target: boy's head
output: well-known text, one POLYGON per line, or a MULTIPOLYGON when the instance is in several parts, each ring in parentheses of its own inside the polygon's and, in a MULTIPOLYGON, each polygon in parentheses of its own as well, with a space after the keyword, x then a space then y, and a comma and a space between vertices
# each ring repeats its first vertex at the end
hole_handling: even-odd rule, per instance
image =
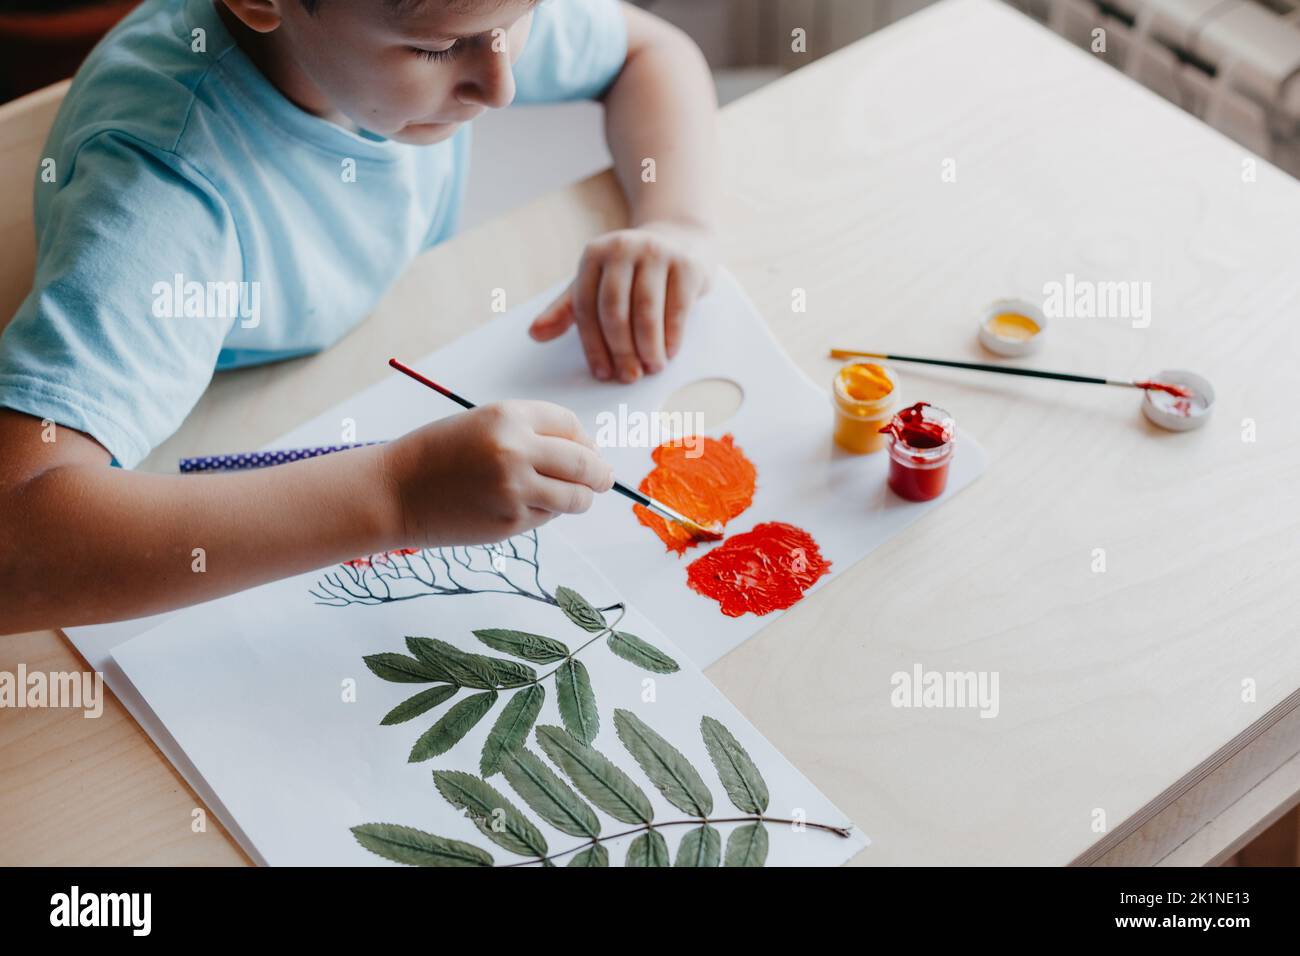
POLYGON ((261 35, 261 64, 281 89, 306 108, 323 113, 338 112, 361 128, 403 142, 422 145, 444 140, 484 110, 509 105, 515 92, 511 66, 525 47, 535 0, 222 0, 229 12, 250 30, 261 35))

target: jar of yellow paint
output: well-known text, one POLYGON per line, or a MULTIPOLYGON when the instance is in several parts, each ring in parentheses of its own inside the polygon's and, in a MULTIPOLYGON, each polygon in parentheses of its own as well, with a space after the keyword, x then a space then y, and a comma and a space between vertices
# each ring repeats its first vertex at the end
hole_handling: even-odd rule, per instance
POLYGON ((898 382, 893 372, 885 366, 868 362, 854 362, 845 365, 838 370, 832 382, 832 399, 835 411, 834 426, 834 441, 838 446, 851 453, 862 454, 874 452, 884 447, 889 437, 879 432, 892 419, 898 400, 898 382))

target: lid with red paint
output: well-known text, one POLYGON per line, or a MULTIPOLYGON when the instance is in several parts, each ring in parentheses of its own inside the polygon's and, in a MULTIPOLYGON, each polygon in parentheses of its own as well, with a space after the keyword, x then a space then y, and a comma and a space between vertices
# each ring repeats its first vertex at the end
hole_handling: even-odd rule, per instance
POLYGON ((1189 370, 1164 370, 1154 377, 1154 381, 1184 387, 1192 393, 1187 396, 1173 394, 1173 390, 1146 388, 1142 406, 1145 417, 1155 425, 1169 430, 1184 431, 1199 428, 1208 421, 1214 404, 1215 396, 1214 389, 1207 379, 1189 370))

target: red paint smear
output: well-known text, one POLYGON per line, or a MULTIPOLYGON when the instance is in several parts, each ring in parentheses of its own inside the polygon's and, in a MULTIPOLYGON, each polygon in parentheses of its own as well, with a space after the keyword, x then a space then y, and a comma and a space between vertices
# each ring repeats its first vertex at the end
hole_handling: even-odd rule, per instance
POLYGON ((1190 398, 1195 395, 1194 391, 1190 388, 1186 386, 1152 381, 1140 381, 1133 384, 1142 389, 1162 391, 1180 398, 1190 398))
MULTIPOLYGON (((734 442, 732 435, 728 434, 719 439, 699 436, 692 438, 690 447, 680 441, 665 443, 654 449, 652 456, 656 466, 638 486, 641 492, 669 506, 702 525, 720 529, 751 505, 756 483, 756 469, 734 442), (703 451, 697 443, 702 440, 703 451)), ((640 523, 652 529, 670 550, 680 555, 700 541, 688 529, 675 522, 669 522, 640 505, 635 505, 634 510, 640 523)))
POLYGON ((878 431, 887 433, 912 448, 920 450, 940 447, 951 439, 951 432, 943 422, 928 421, 924 419, 923 409, 930 406, 925 402, 919 402, 898 412, 888 424, 878 431))
POLYGON ((404 548, 366 557, 360 557, 344 562, 345 566, 356 568, 371 567, 375 564, 389 564, 391 555, 406 555, 418 553, 420 549, 410 548, 404 548))
POLYGON ((688 565, 688 584, 694 591, 718 601, 723 615, 737 617, 747 612, 761 615, 787 608, 799 601, 810 586, 829 571, 830 563, 822 557, 815 541, 809 533, 786 523, 768 522, 757 525, 752 531, 736 535, 688 565))

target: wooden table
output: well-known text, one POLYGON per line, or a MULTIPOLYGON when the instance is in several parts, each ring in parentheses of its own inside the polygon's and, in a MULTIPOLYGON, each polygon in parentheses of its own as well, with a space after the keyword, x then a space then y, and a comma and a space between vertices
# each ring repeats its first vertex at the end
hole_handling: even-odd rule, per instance
MULTIPOLYGON (((991 0, 948 0, 730 106, 722 115, 724 256, 794 359, 817 381, 829 381, 831 343, 980 360, 974 336, 979 309, 1002 295, 1041 299, 1046 281, 1149 280, 1154 311, 1148 329, 1116 317, 1054 321, 1035 364, 1122 377, 1192 366, 1214 380, 1220 401, 1209 427, 1186 435, 1159 432, 1139 417, 1137 396, 1113 389, 904 368, 907 390, 947 408, 988 447, 993 463, 981 480, 709 669, 710 677, 778 747, 874 838, 858 863, 1217 862, 1300 798, 1300 507, 1300 436, 1289 401, 1300 337, 1300 186, 1097 61, 991 0), (1001 713, 892 708, 890 676, 919 664, 928 670, 997 671, 1001 713), (806 289, 808 312, 792 312, 792 289, 806 289), (1242 700, 1245 680, 1255 681, 1255 701, 1242 700)), ((624 208, 608 173, 513 212, 421 257, 363 325, 326 355, 220 377, 182 429, 145 466, 170 471, 181 453, 254 448, 384 375, 388 354, 423 355, 489 318, 493 288, 518 303, 572 271, 584 239, 623 222, 624 208)), ((115 701, 99 721, 60 711, 14 711, 0 717, 0 863, 246 863, 218 826, 191 833, 195 797, 115 701)), ((78 670, 83 664, 58 633, 0 638, 0 669, 78 670)))

